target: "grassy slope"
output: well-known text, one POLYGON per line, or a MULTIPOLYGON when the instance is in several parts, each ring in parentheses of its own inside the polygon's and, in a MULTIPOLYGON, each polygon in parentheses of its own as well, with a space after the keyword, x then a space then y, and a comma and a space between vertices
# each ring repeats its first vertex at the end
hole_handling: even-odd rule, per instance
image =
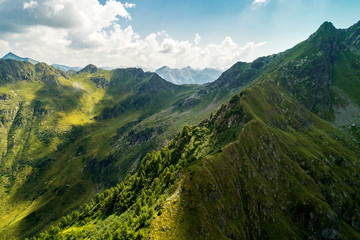
MULTIPOLYGON (((73 88, 73 82, 66 78, 59 72, 43 64, 35 65, 28 64, 26 65, 36 73, 34 78, 24 82, 22 78, 15 84, 6 84, 1 86, 2 94, 10 94, 10 98, 6 100, 2 106, 9 107, 13 113, 3 112, 2 117, 7 118, 2 127, 4 133, 1 164, 2 189, 1 194, 1 220, 2 237, 7 238, 14 237, 27 231, 31 231, 43 225, 45 221, 52 221, 81 202, 89 199, 88 194, 93 194, 94 189, 90 187, 93 183, 89 178, 81 176, 82 166, 81 159, 72 157, 73 147, 65 154, 59 154, 58 146, 67 138, 67 133, 73 124, 83 124, 91 119, 84 117, 88 113, 86 108, 94 103, 87 100, 83 90, 73 88), (48 209, 54 209, 53 215, 47 215, 48 209), (56 196, 62 196, 55 200, 56 196), (88 193, 81 196, 84 192, 88 193)), ((7 61, 12 65, 21 65, 21 62, 7 61)), ((24 66, 16 66, 18 71, 24 66)))
POLYGON ((208 120, 204 121, 197 127, 186 127, 161 151, 151 153, 143 160, 139 170, 121 184, 96 197, 88 206, 81 207, 79 211, 68 216, 57 226, 39 235, 37 239, 71 239, 82 238, 105 239, 140 239, 144 238, 159 239, 298 239, 310 238, 318 239, 341 234, 343 239, 356 239, 360 234, 355 230, 360 220, 358 201, 359 197, 359 149, 352 141, 326 122, 304 108, 283 90, 279 93, 279 88, 272 82, 267 81, 244 91, 235 97, 208 120), (283 111, 289 111, 289 115, 284 115, 283 111))
MULTIPOLYGON (((339 80, 339 76, 333 73, 333 66, 340 68, 340 76, 342 65, 335 52, 339 43, 339 32, 327 22, 307 41, 286 52, 276 56, 254 85, 235 97, 208 120, 193 128, 186 127, 166 148, 145 158, 139 171, 125 181, 123 186, 111 189, 105 200, 92 202, 90 212, 82 210, 48 232, 41 234, 40 238, 47 239, 49 235, 56 238, 89 237, 100 239, 113 237, 123 239, 147 237, 156 239, 308 239, 355 239, 359 238, 360 224, 359 187, 360 180, 358 172, 360 156, 358 145, 348 136, 340 132, 314 113, 331 120, 334 106, 338 104, 331 96, 331 84, 339 80), (164 164, 161 171, 153 171, 151 162, 160 162, 164 164), (156 157, 169 150, 173 153, 171 158, 156 157), (111 210, 113 206, 120 206, 120 210, 111 210), (156 188, 157 184, 162 189, 160 194, 156 188), (153 197, 143 197, 142 192, 153 197), (165 166, 172 170, 165 172, 165 166), (186 146, 182 151, 180 146, 186 146)), ((239 64, 239 70, 249 66, 239 64)))
MULTIPOLYGON (((151 236, 155 239, 169 238, 174 239, 315 239, 360 239, 359 214, 359 151, 356 140, 346 136, 327 123, 298 105, 298 100, 308 109, 327 119, 333 119, 333 107, 343 108, 352 103, 358 104, 359 90, 357 68, 358 56, 342 42, 346 37, 343 31, 336 30, 327 22, 309 40, 282 54, 271 64, 276 67, 265 77, 258 80, 260 84, 244 92, 240 102, 254 118, 242 128, 236 142, 228 145, 221 153, 203 159, 189 168, 189 173, 182 182, 182 190, 171 207, 165 203, 165 215, 156 218, 151 236), (332 98, 331 93, 337 88, 342 91, 337 93, 341 100, 332 98)), ((351 127, 352 131, 356 135, 356 127, 351 127)), ((352 117, 348 115, 343 118, 352 117)))
POLYGON ((41 238, 48 238, 50 234, 53 237, 78 238, 83 238, 108 239, 111 235, 121 239, 140 238, 145 237, 153 216, 154 212, 161 212, 161 206, 165 198, 176 189, 176 184, 183 169, 191 162, 212 152, 217 151, 232 139, 236 137, 235 131, 230 129, 217 136, 211 132, 211 127, 205 121, 202 126, 196 127, 184 127, 182 133, 177 134, 175 138, 167 146, 158 152, 152 152, 145 157, 138 171, 133 175, 128 177, 119 185, 100 194, 95 197, 95 201, 91 201, 88 205, 83 205, 77 213, 73 213, 62 220, 60 224, 54 228, 49 228, 49 232, 38 235, 41 238))
POLYGON ((340 53, 337 60, 337 64, 334 71, 334 77, 333 86, 337 87, 347 94, 357 105, 360 105, 360 97, 357 91, 360 87, 360 56, 357 55, 348 50, 344 50, 346 51, 340 53))
MULTIPOLYGON (((127 173, 136 171, 141 158, 152 149, 158 149, 171 139, 185 123, 197 124, 232 95, 226 91, 209 90, 203 91, 204 87, 192 86, 178 86, 168 83, 151 73, 145 73, 138 69, 132 69, 105 71, 90 65, 80 72, 68 75, 44 64, 33 65, 14 61, 1 61, 4 83, 0 85, 1 116, 2 120, 0 146, 1 162, 0 207, 1 211, 0 236, 7 238, 16 238, 30 235, 87 201, 97 192, 106 187, 115 185, 122 180, 127 173)), ((240 77, 233 89, 238 89, 247 84, 240 77)))
MULTIPOLYGON (((92 162, 93 166, 86 166, 90 160, 105 160, 116 151, 116 146, 112 145, 112 138, 117 134, 117 130, 126 124, 151 115, 169 106, 182 96, 189 95, 194 87, 177 87, 170 92, 165 92, 173 85, 156 86, 164 80, 154 78, 151 74, 145 75, 140 71, 138 79, 131 79, 132 73, 123 73, 127 76, 116 76, 120 71, 105 71, 99 70, 93 73, 86 71, 70 77, 44 64, 34 65, 11 61, 1 61, 5 66, 11 65, 11 71, 3 67, 6 76, 16 76, 11 79, 11 84, 4 84, 0 86, 2 103, 1 108, 1 168, 0 201, 1 222, 0 226, 2 237, 7 238, 26 235, 35 231, 73 209, 89 199, 104 185, 119 181, 127 173, 134 170, 132 159, 127 162, 120 158, 115 158, 113 165, 119 165, 122 169, 114 176, 111 183, 98 177, 103 173, 93 172, 99 169, 95 161, 92 162), (96 119, 106 107, 110 108, 122 101, 126 101, 136 93, 136 88, 141 88, 145 83, 156 89, 149 93, 145 92, 142 96, 155 97, 145 109, 136 109, 128 103, 129 107, 119 116, 101 121, 96 119), (127 81, 127 85, 121 82, 109 90, 95 86, 94 78, 105 79, 110 82, 127 81), (25 67, 31 72, 24 77, 16 75, 16 72, 24 71, 25 67), (126 92, 133 84, 137 80, 133 94, 126 92), (158 86, 164 93, 155 91, 158 86)), ((153 143, 146 146, 137 147, 136 152, 147 151, 158 143, 153 143)))
MULTIPOLYGON (((224 79, 230 75, 230 80, 237 79, 257 78, 258 83, 234 98, 216 114, 196 128, 187 129, 159 153, 153 153, 144 159, 139 171, 133 176, 126 179, 123 184, 97 195, 97 201, 89 203, 90 211, 84 204, 80 211, 64 219, 57 228, 39 236, 46 238, 48 234, 59 237, 82 237, 107 238, 111 236, 129 238, 140 238, 144 236, 161 239, 165 237, 178 239, 201 238, 268 238, 301 239, 306 237, 315 238, 328 238, 341 237, 345 239, 358 238, 359 223, 358 196, 359 177, 357 173, 359 157, 359 151, 353 141, 316 116, 315 113, 326 119, 332 119, 334 102, 332 96, 331 79, 339 80, 336 74, 332 74, 335 61, 340 67, 340 76, 342 69, 341 60, 334 61, 338 55, 334 51, 338 43, 339 32, 326 22, 309 40, 282 54, 272 57, 271 61, 266 62, 267 58, 259 60, 261 66, 265 60, 266 68, 256 73, 257 63, 245 74, 223 75, 224 79), (163 162, 161 170, 153 173, 150 162, 163 162), (170 158, 157 156, 167 153, 167 148, 174 153, 170 158)), ((165 109, 142 122, 143 132, 148 132, 146 127, 173 112, 165 109)), ((205 98, 228 96, 225 89, 214 93, 208 90, 215 84, 205 89, 205 98)), ((203 95, 201 90, 180 104, 175 104, 181 109, 203 95)), ((249 64, 234 65, 236 71, 249 70, 249 64)), ((117 113, 125 108, 109 97, 117 113)), ((179 116, 189 116, 180 111, 168 118, 171 123, 179 116)), ((140 142, 137 133, 132 142, 140 142)), ((228 87, 238 85, 235 80, 228 87)))
POLYGON ((355 239, 360 236, 358 226, 360 219, 358 201, 359 197, 359 176, 357 172, 360 163, 359 150, 348 138, 343 136, 327 123, 300 107, 296 107, 296 102, 284 94, 275 101, 271 95, 279 92, 270 83, 255 87, 241 98, 239 102, 252 116, 239 133, 236 141, 223 148, 221 152, 204 158, 190 166, 181 186, 181 191, 175 204, 177 210, 170 218, 174 225, 167 226, 169 221, 164 217, 155 221, 154 230, 150 235, 154 239, 238 239, 297 239, 312 238, 319 239, 329 237, 331 233, 346 239, 355 239), (276 113, 287 110, 294 111, 286 117, 276 113), (257 110, 266 110, 267 115, 258 115, 257 110), (166 225, 165 232, 160 230, 166 225))

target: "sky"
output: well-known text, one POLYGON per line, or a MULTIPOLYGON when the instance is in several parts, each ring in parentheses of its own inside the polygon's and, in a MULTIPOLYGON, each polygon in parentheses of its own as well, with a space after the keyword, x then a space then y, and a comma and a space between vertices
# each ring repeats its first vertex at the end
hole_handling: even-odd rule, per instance
POLYGON ((23 57, 29 57, 49 64, 53 63, 83 67, 91 63, 101 67, 142 67, 148 70, 154 70, 165 65, 174 68, 188 67, 199 68, 211 67, 225 70, 238 61, 252 61, 258 57, 274 54, 290 48, 309 37, 325 21, 330 21, 338 28, 347 28, 359 21, 360 0, 203 0, 183 0, 179 1, 161 0, 128 0, 128 2, 120 0, 0 0, 0 56, 10 52, 23 57))

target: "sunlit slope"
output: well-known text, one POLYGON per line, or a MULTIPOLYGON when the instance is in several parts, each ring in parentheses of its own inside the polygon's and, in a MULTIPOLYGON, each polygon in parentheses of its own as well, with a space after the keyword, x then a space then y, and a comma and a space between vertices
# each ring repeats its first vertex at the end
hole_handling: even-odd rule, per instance
POLYGON ((138 164, 132 152, 144 154, 159 143, 155 140, 148 143, 145 136, 144 145, 136 145, 137 138, 144 138, 141 133, 131 139, 135 145, 126 147, 129 152, 119 152, 115 137, 125 130, 128 123, 138 123, 156 113, 169 107, 181 98, 191 94, 194 88, 193 86, 182 87, 171 84, 152 73, 145 73, 140 69, 128 69, 109 71, 104 71, 90 65, 75 75, 69 75, 43 63, 35 65, 16 61, 1 60, 1 79, 0 94, 1 98, 0 153, 1 158, 0 171, 2 180, 0 185, 1 233, 4 237, 17 236, 35 231, 82 203, 105 185, 109 186, 120 181, 125 174, 135 170, 138 164), (110 174, 104 173, 106 167, 113 169, 110 174))

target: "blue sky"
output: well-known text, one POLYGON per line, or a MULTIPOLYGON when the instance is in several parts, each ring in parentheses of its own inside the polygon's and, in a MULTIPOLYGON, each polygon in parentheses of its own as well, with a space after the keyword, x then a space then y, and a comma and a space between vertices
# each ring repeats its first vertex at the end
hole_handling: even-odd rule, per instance
POLYGON ((12 51, 18 55, 31 57, 45 62, 81 66, 91 63, 101 66, 121 67, 140 66, 151 70, 166 65, 173 67, 184 67, 189 65, 195 68, 212 67, 226 69, 237 61, 251 61, 258 57, 283 51, 306 39, 312 33, 325 21, 330 21, 338 28, 347 28, 360 20, 360 0, 227 0, 223 1, 207 0, 192 1, 188 0, 177 1, 161 0, 131 0, 127 2, 119 0, 42 0, 0 0, 0 55, 12 51))
POLYGON ((130 22, 122 24, 131 24, 135 31, 143 35, 158 31, 164 30, 176 39, 187 40, 192 39, 195 33, 199 33, 202 38, 202 44, 220 41, 228 35, 236 42, 241 44, 251 41, 266 41, 273 44, 266 51, 272 52, 281 51, 305 39, 312 33, 325 21, 331 21, 338 28, 347 28, 360 20, 360 0, 269 0, 264 4, 253 5, 254 0, 227 0, 223 1, 211 0, 199 0, 195 1, 189 0, 176 1, 162 0, 133 0, 137 7, 129 11, 134 19, 130 22))

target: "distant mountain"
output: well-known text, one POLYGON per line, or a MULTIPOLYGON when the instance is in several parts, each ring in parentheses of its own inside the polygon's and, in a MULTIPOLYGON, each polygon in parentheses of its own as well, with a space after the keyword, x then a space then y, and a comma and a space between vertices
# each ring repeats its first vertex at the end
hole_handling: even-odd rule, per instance
POLYGON ((52 64, 52 66, 58 69, 66 72, 70 70, 78 71, 82 69, 81 67, 73 67, 64 65, 56 64, 52 64))
MULTIPOLYGON (((112 70, 117 69, 115 67, 103 66, 104 67, 100 67, 100 69, 105 70, 112 70)), ((126 68, 124 67, 119 67, 122 68, 126 68)))
POLYGON ((156 69, 144 66, 137 65, 135 66, 126 66, 122 65, 120 66, 115 66, 117 67, 111 66, 105 66, 99 67, 100 69, 105 70, 113 70, 117 69, 121 68, 119 69, 135 68, 140 68, 145 72, 154 72, 155 70, 156 69))
POLYGON ((221 75, 221 71, 211 68, 206 68, 202 70, 197 70, 190 68, 192 67, 187 67, 180 69, 173 69, 166 66, 163 66, 155 71, 156 73, 166 80, 167 80, 175 84, 201 84, 209 82, 213 82, 215 80, 221 75))
POLYGON ((7 60, 8 59, 19 61, 28 62, 34 64, 36 64, 40 62, 30 58, 23 58, 16 55, 11 52, 10 52, 3 57, 1 59, 7 60))
MULTIPOLYGON (((40 62, 38 61, 30 58, 26 58, 20 57, 16 55, 11 52, 10 52, 3 57, 0 59, 7 60, 11 60, 27 62, 31 63, 35 65, 36 64, 40 62)), ((72 67, 64 65, 56 64, 51 65, 55 68, 66 72, 70 70, 78 71, 82 69, 81 67, 72 67)))

